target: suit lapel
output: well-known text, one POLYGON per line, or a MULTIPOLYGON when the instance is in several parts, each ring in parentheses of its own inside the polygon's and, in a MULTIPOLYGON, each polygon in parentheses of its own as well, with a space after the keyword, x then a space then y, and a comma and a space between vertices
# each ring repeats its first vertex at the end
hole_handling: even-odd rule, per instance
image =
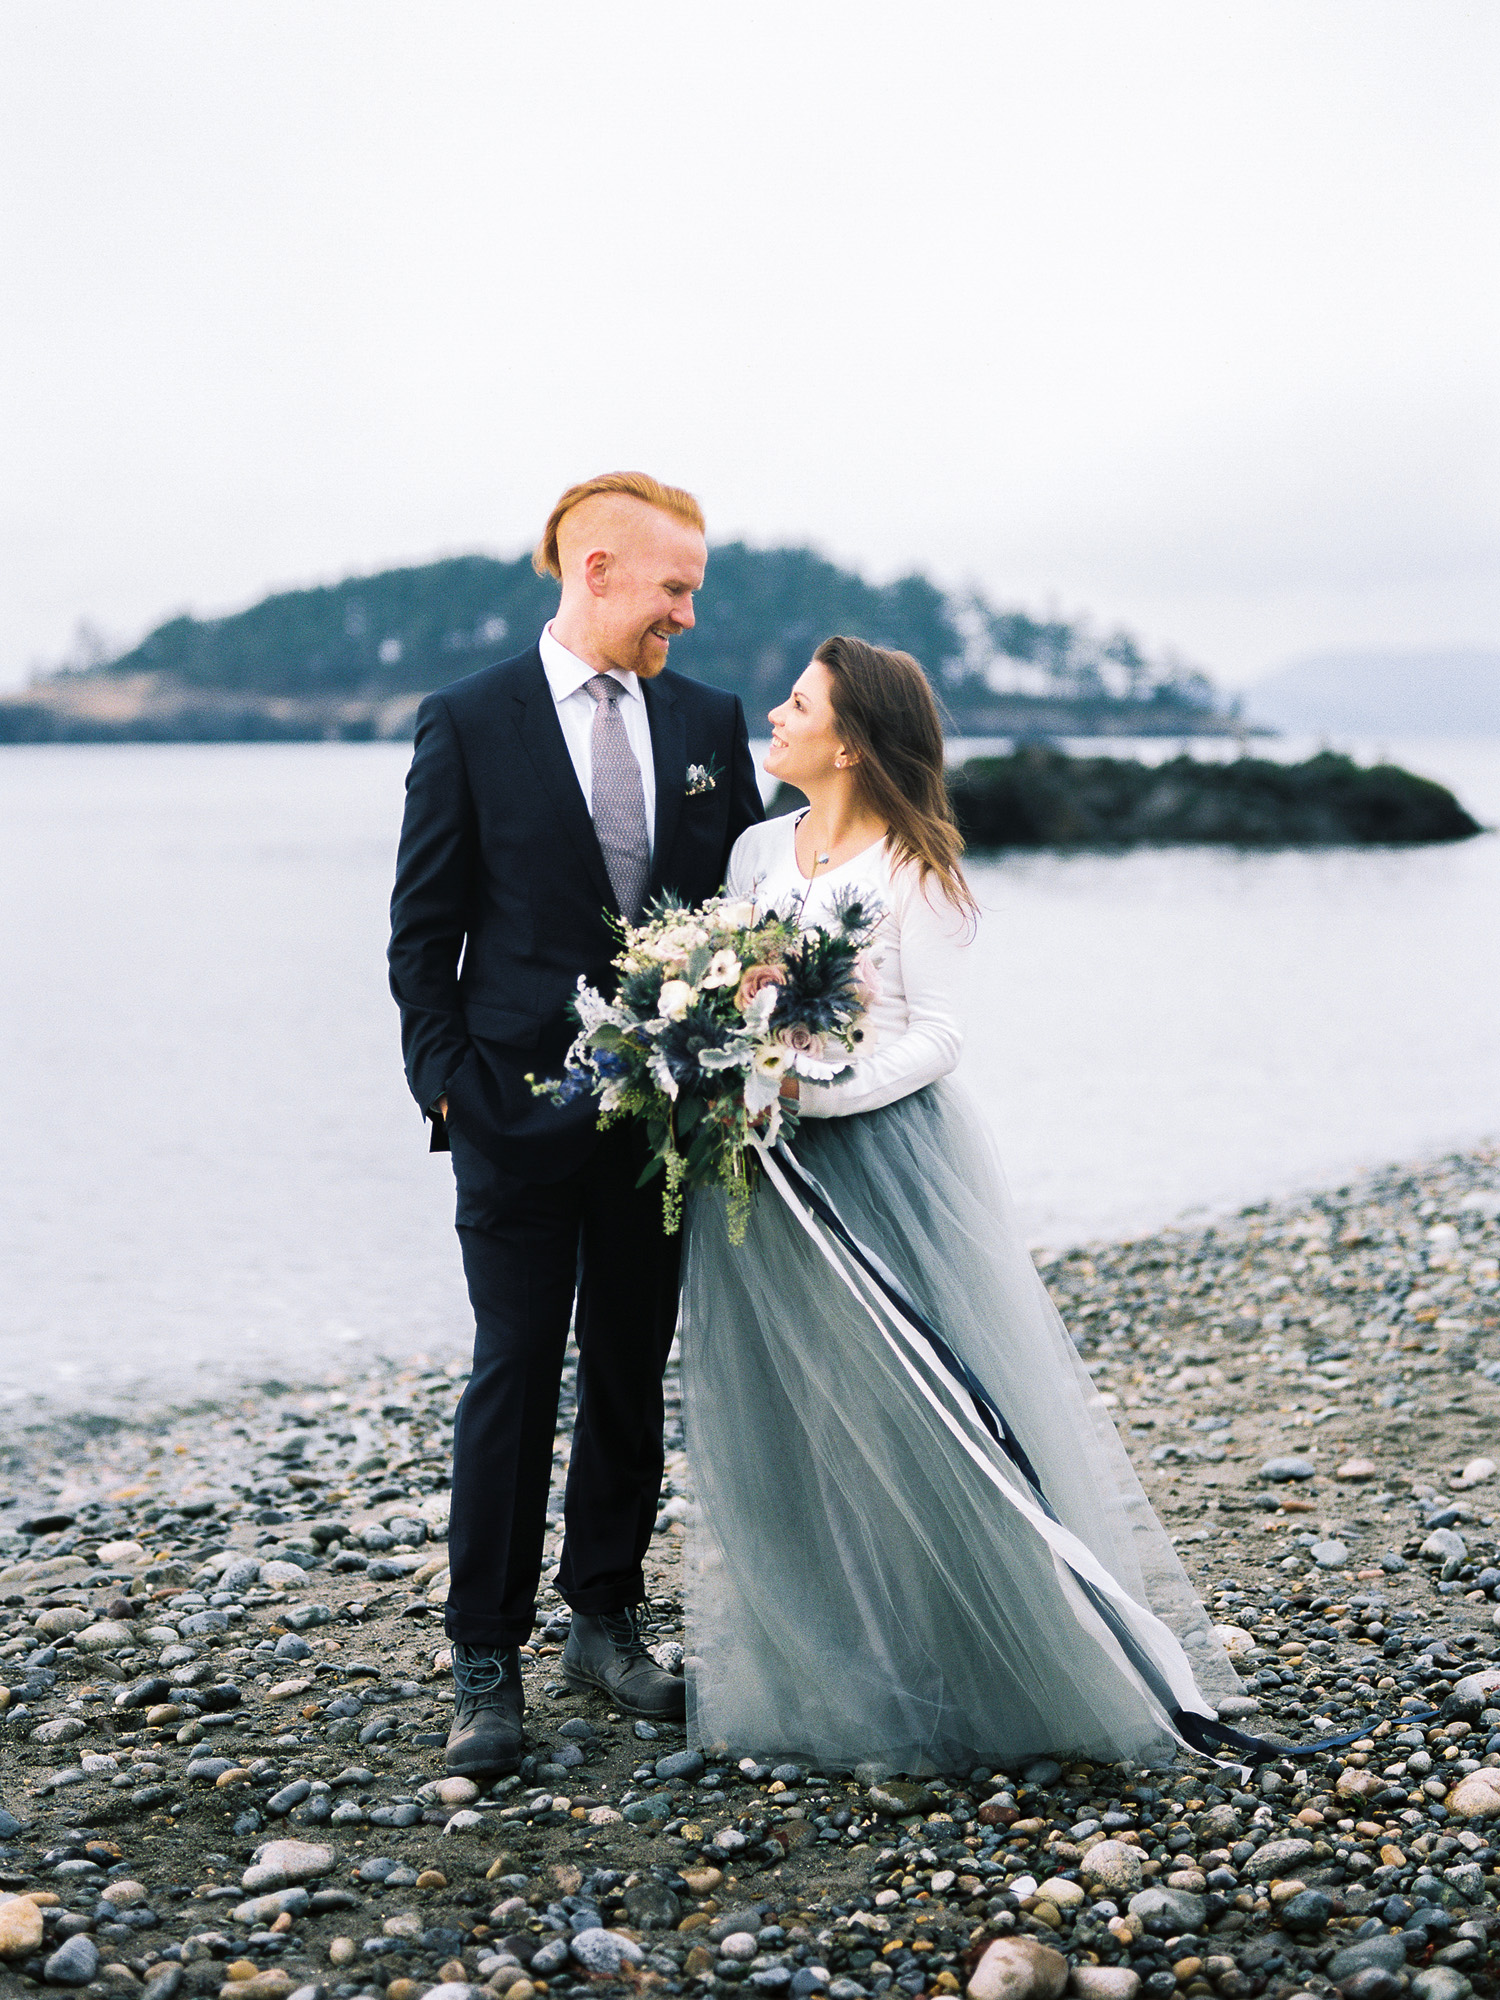
POLYGON ((641 683, 647 707, 652 746, 656 793, 652 875, 649 894, 658 893, 664 884, 664 871, 677 829, 686 785, 685 724, 676 694, 661 678, 641 683))
POLYGON ((538 653, 534 649, 524 671, 524 684, 514 692, 516 724, 520 740, 568 838, 600 896, 603 905, 613 910, 617 907, 588 806, 585 802, 557 715, 555 702, 538 653))

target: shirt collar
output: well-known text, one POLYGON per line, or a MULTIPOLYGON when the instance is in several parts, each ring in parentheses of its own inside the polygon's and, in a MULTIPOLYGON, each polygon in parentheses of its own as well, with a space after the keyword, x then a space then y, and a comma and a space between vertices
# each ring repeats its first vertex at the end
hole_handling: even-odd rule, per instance
MULTIPOLYGON (((581 659, 556 639, 549 621, 538 641, 543 667, 555 702, 560 703, 580 690, 600 671, 581 659)), ((607 673, 634 699, 644 701, 639 675, 610 668, 607 673)))

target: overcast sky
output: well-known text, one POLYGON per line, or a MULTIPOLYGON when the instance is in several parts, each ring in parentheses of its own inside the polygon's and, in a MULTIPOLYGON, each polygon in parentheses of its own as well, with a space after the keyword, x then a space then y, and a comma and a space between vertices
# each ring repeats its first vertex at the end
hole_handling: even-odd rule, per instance
POLYGON ((1331 645, 1500 643, 1496 560, 1500 8, 1445 0, 985 0, 512 3, 495 0, 9 0, 0 19, 0 344, 6 374, 0 684, 63 652, 80 617, 127 641, 176 608, 222 611, 277 587, 466 549, 521 550, 565 482, 612 465, 644 466, 701 494, 715 539, 808 540, 880 577, 914 565, 1008 601, 1126 623, 1235 683, 1331 645))

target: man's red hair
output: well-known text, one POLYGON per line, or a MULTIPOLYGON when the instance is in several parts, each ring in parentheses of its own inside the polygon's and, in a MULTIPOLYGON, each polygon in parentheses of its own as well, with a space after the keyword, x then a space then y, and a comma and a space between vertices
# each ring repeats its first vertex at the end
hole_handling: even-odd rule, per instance
POLYGON ((697 499, 685 490, 664 484, 646 473, 623 471, 603 474, 569 487, 555 504, 532 559, 536 573, 562 579, 558 545, 558 528, 564 516, 578 504, 599 495, 618 494, 634 498, 671 515, 703 534, 706 529, 705 517, 697 499))

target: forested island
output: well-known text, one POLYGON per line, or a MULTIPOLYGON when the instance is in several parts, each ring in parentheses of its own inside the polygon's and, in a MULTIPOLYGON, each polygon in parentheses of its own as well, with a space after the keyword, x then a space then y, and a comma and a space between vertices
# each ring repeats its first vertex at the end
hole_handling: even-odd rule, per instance
MULTIPOLYGON (((1294 846, 1409 845, 1466 839, 1484 830, 1445 787, 1392 765, 1360 766, 1346 756, 1326 752, 1294 765, 1244 755, 1227 762, 1181 756, 1153 765, 1134 759, 1071 756, 1043 746, 1027 746, 1007 756, 972 758, 949 773, 949 792, 964 838, 972 850, 1117 848, 1142 845, 1222 844, 1251 848, 1294 846)), ((770 805, 773 814, 797 810, 805 801, 793 789, 781 786, 770 805)))
MULTIPOLYGON (((409 736, 421 696, 530 643, 556 608, 556 585, 535 573, 529 560, 470 555, 268 596, 248 609, 222 618, 173 617, 127 652, 75 661, 0 702, 0 742, 398 739, 409 736)), ((736 542, 713 548, 694 632, 673 644, 673 667, 741 694, 754 729, 768 707, 782 698, 820 639, 840 630, 912 653, 927 670, 945 706, 952 734, 1034 739, 1062 735, 1224 735, 1240 725, 1206 676, 1169 656, 1152 659, 1126 631, 1100 636, 1085 623, 994 607, 979 593, 949 594, 916 572, 881 586, 803 547, 758 549, 736 542)))

